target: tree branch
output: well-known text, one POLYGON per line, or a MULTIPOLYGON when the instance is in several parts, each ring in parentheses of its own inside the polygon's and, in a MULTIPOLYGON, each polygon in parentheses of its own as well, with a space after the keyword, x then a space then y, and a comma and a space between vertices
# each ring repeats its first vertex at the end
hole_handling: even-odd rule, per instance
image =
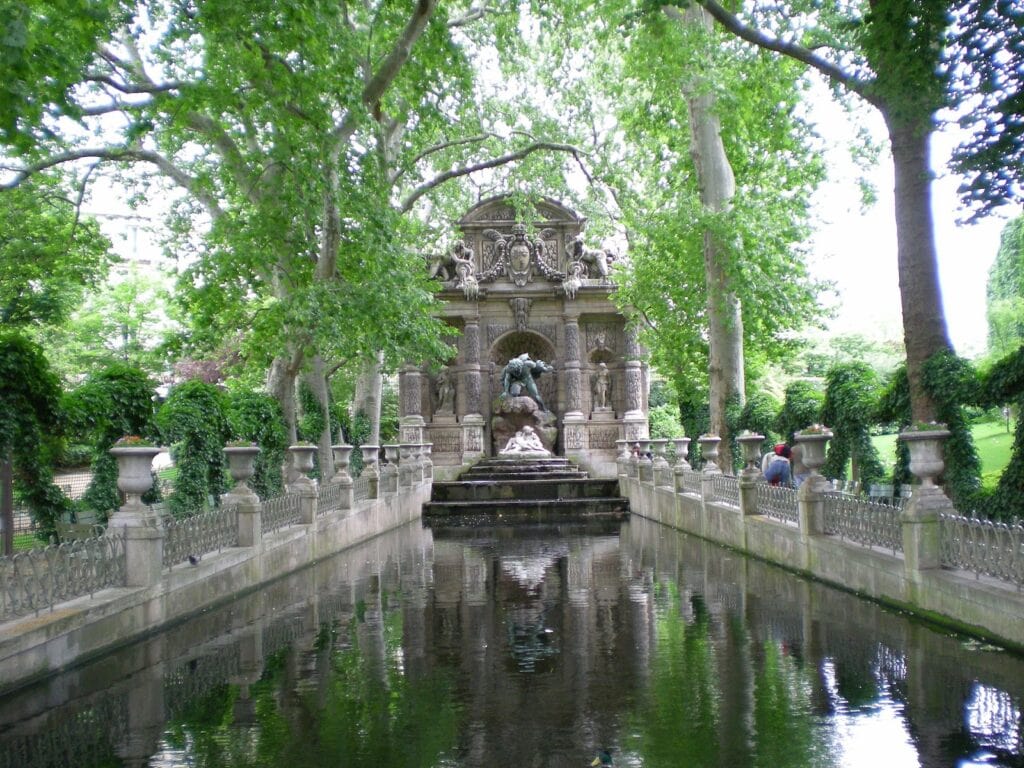
POLYGON ((14 172, 14 176, 10 179, 0 183, 0 189, 13 189, 35 174, 56 166, 88 158, 95 158, 102 162, 144 162, 152 164, 176 183, 196 197, 214 219, 223 215, 224 211, 213 196, 200 188, 196 180, 177 167, 165 156, 151 150, 109 147, 71 150, 53 155, 32 165, 16 168, 5 168, 14 172))
POLYGON ((460 168, 446 171, 418 186, 405 198, 399 209, 402 214, 409 211, 418 199, 431 190, 446 182, 478 171, 497 167, 520 160, 535 152, 545 150, 567 152, 578 158, 581 153, 580 149, 572 145, 549 142, 535 142, 520 149, 492 159, 460 168))
MULTIPOLYGON (((881 107, 870 91, 870 84, 859 79, 805 47, 776 38, 748 25, 726 9, 715 0, 696 0, 705 10, 729 32, 747 42, 762 48, 776 52, 801 62, 844 86, 876 107, 881 107)), ((679 8, 672 6, 662 6, 663 13, 676 20, 683 20, 683 15, 679 8)))
MULTIPOLYGON (((418 0, 416 8, 390 52, 364 87, 361 98, 362 103, 376 116, 381 98, 410 57, 413 46, 425 29, 437 6, 437 0, 418 0)), ((331 152, 331 163, 335 164, 340 156, 343 148, 355 130, 355 113, 349 111, 337 125, 332 133, 333 146, 331 152)))

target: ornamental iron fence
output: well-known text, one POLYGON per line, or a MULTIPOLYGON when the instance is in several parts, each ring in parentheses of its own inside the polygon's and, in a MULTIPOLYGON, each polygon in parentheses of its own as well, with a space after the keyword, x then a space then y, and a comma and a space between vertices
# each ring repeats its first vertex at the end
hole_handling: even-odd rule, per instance
POLYGON ((355 500, 360 501, 369 499, 370 493, 370 478, 362 475, 355 479, 353 491, 355 500))
POLYGON ((341 503, 341 497, 342 485, 335 483, 322 483, 318 490, 318 497, 317 516, 323 515, 330 511, 338 509, 341 503))
POLYGON ((682 488, 684 492, 698 495, 702 495, 702 473, 691 469, 684 469, 682 473, 682 488))
POLYGON ((1010 525, 977 518, 942 514, 940 518, 941 560, 943 567, 972 571, 976 577, 989 576, 1015 584, 1019 591, 1024 585, 1024 526, 1017 524, 1010 525))
POLYGON ((263 534, 271 533, 285 527, 299 523, 301 518, 300 496, 296 493, 289 493, 263 502, 261 527, 263 534))
POLYGON ((237 506, 229 505, 220 508, 179 519, 167 519, 164 524, 165 534, 163 549, 163 568, 169 568, 186 561, 192 562, 207 553, 238 546, 237 506))
POLYGON ((711 499, 712 501, 729 505, 736 507, 740 507, 739 494, 739 486, 737 477, 729 475, 716 474, 712 476, 712 484, 711 499))
POLYGON ((22 552, 9 557, 0 557, 0 621, 53 608, 59 603, 86 595, 91 596, 102 589, 125 586, 126 577, 125 540, 120 534, 108 534, 103 536, 77 540, 22 552))
POLYGON ((878 547, 890 550, 894 554, 903 551, 902 527, 900 519, 901 511, 899 507, 884 503, 870 501, 844 494, 826 493, 824 497, 824 517, 825 533, 866 546, 878 547))
POLYGON ((756 507, 759 514, 787 524, 798 525, 799 521, 797 493, 797 489, 786 486, 775 486, 765 483, 758 483, 756 487, 756 507))

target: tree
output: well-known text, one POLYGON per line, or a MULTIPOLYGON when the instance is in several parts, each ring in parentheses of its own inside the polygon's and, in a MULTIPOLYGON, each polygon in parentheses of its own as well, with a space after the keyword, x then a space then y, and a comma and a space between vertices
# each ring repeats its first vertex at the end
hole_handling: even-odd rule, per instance
POLYGON ((80 302, 85 292, 103 281, 112 260, 109 241, 101 234, 95 220, 80 216, 75 200, 69 200, 57 179, 37 178, 31 183, 0 194, 0 323, 5 327, 52 328, 65 322, 80 302))
POLYGON ((55 521, 68 509, 68 501, 52 481, 51 463, 48 458, 47 440, 57 429, 59 422, 59 383, 51 371, 41 348, 21 335, 10 332, 0 333, 0 411, 5 415, 0 421, 0 477, 0 511, 3 515, 4 539, 1 546, 4 554, 11 554, 13 546, 13 481, 17 480, 32 514, 44 536, 52 535, 55 521))
POLYGON ((793 116, 798 96, 795 67, 779 66, 770 57, 731 46, 706 28, 703 12, 664 8, 662 13, 643 14, 630 7, 622 26, 629 31, 622 74, 602 77, 618 105, 620 124, 629 144, 611 155, 608 172, 631 239, 630 265, 624 272, 618 298, 626 311, 640 314, 649 332, 644 336, 657 368, 673 378, 680 392, 700 387, 710 401, 710 429, 728 440, 731 427, 729 412, 743 406, 746 369, 793 352, 786 332, 803 326, 814 314, 815 286, 808 278, 798 243, 805 236, 807 200, 821 176, 819 161, 808 148, 806 127, 793 116))
MULTIPOLYGON (((949 41, 952 21, 949 4, 940 0, 887 0, 823 8, 799 2, 752 7, 740 17, 713 0, 698 0, 725 28, 747 42, 800 62, 824 75, 835 88, 854 94, 879 110, 885 120, 895 172, 895 204, 899 277, 911 404, 914 420, 934 421, 938 407, 923 385, 924 366, 929 358, 951 348, 940 296, 930 195, 931 173, 928 163, 929 144, 939 110, 951 102, 949 69, 944 69, 943 53, 949 41)), ((966 3, 966 28, 978 21, 971 11, 991 3, 966 3)))
MULTIPOLYGON (((521 131, 503 131, 501 119, 487 120, 475 95, 470 49, 491 36, 517 37, 515 22, 489 8, 450 3, 440 12, 437 0, 419 0, 408 8, 399 4, 328 6, 308 0, 260 1, 242 4, 204 2, 155 8, 129 3, 87 9, 96 19, 81 20, 82 9, 68 9, 68 18, 53 19, 34 9, 19 20, 27 40, 12 53, 27 84, 49 77, 30 105, 0 99, 8 146, 20 155, 8 187, 53 167, 85 160, 150 168, 185 192, 175 211, 176 249, 199 256, 181 275, 181 300, 192 320, 192 358, 219 347, 227 334, 245 328, 242 351, 246 364, 268 368, 267 387, 281 405, 292 437, 295 431, 295 383, 300 374, 321 398, 329 391, 321 378, 339 365, 356 366, 381 354, 389 368, 408 357, 447 358, 442 325, 432 319, 435 304, 416 248, 429 230, 406 214, 452 179, 521 160, 536 152, 572 150, 521 131), (125 128, 100 146, 67 127, 68 118, 90 128, 116 114, 125 128), (60 61, 49 46, 62 35, 72 39, 69 61, 60 61)), ((329 433, 320 436, 321 460, 329 466, 329 433)))
POLYGON ((1001 358, 1017 350, 1024 341, 1024 217, 1019 217, 1006 224, 1002 231, 999 248, 989 273, 987 289, 988 353, 995 358, 1001 358))

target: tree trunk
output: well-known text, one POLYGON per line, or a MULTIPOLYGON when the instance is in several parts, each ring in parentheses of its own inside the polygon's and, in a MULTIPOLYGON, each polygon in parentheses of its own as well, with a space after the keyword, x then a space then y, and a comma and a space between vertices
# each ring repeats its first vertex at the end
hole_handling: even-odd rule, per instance
POLYGON ((13 475, 11 462, 5 458, 0 460, 0 528, 2 528, 2 540, 0 548, 0 554, 8 556, 13 555, 13 475))
POLYGON ((361 412, 370 420, 370 431, 365 444, 374 445, 379 445, 380 433, 380 422, 383 379, 381 368, 383 358, 379 355, 363 365, 356 382, 353 406, 353 416, 361 412))
POLYGON ((895 202, 899 281, 912 415, 914 421, 934 421, 937 415, 935 403, 924 390, 922 380, 924 363, 935 354, 950 347, 939 282, 931 205, 931 171, 927 162, 931 127, 893 117, 887 109, 884 113, 888 129, 895 172, 895 202))
MULTIPOLYGON (((710 431, 722 438, 724 467, 731 467, 731 438, 726 417, 727 408, 731 402, 742 403, 745 395, 742 316, 739 300, 731 285, 725 261, 729 256, 710 231, 704 233, 704 256, 709 334, 710 431)), ((721 139, 721 124, 716 112, 715 96, 701 84, 701 75, 696 73, 682 85, 690 113, 691 153, 696 169, 702 203, 710 212, 723 213, 729 211, 735 190, 735 178, 721 139)), ((692 3, 683 14, 684 22, 711 31, 712 19, 704 8, 692 3)))
POLYGON ((330 480, 333 475, 332 436, 330 425, 330 398, 324 362, 318 354, 311 358, 311 367, 303 376, 305 382, 315 397, 318 403, 324 426, 318 438, 318 447, 320 475, 322 483, 330 480))

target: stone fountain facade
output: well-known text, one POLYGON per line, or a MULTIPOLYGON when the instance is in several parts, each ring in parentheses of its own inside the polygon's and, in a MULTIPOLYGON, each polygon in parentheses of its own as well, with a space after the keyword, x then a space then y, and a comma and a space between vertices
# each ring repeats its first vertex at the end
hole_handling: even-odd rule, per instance
POLYGON ((520 427, 531 404, 502 396, 502 373, 509 360, 524 353, 553 365, 555 371, 541 375, 536 382, 547 411, 528 415, 536 425, 547 426, 552 453, 570 458, 595 477, 615 477, 616 439, 637 440, 648 436, 647 408, 648 372, 637 337, 611 299, 615 286, 606 275, 613 255, 586 247, 582 235, 585 219, 555 200, 543 199, 527 228, 505 196, 496 197, 475 205, 456 223, 462 237, 450 253, 431 259, 430 273, 442 282, 443 320, 458 331, 458 353, 441 371, 410 363, 400 373, 400 422, 402 442, 432 442, 435 477, 451 479, 482 458, 499 454, 510 432, 520 427))

